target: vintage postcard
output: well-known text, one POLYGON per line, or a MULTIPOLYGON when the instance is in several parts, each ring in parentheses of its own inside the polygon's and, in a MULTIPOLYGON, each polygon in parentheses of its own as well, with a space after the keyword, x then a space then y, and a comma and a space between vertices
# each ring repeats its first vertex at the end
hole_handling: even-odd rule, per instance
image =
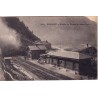
POLYGON ((97 79, 97 17, 95 16, 42 16, 17 16, 15 17, 0 17, 0 80, 3 81, 25 81, 29 80, 33 81, 44 80, 90 80, 97 79))

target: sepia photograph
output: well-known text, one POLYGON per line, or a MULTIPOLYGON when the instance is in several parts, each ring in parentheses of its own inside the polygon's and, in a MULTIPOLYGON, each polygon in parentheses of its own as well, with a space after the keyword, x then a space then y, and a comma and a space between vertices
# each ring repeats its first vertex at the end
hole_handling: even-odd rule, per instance
POLYGON ((5 16, 7 17, 0 17, 0 81, 32 81, 51 80, 96 80, 97 78, 97 16, 17 16, 9 17, 5 16))

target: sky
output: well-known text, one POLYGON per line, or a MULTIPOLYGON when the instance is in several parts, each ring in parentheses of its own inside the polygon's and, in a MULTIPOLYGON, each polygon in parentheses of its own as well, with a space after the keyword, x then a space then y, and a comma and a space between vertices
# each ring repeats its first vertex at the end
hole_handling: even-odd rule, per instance
POLYGON ((47 40, 53 44, 51 45, 55 45, 61 47, 61 46, 65 47, 70 46, 74 45, 72 46, 83 44, 88 44, 86 43, 96 46, 96 39, 97 29, 96 25, 97 17, 93 16, 69 16, 61 17, 63 16, 55 17, 41 17, 31 16, 29 17, 19 17, 20 20, 24 22, 26 26, 28 26, 31 31, 42 40, 47 40))

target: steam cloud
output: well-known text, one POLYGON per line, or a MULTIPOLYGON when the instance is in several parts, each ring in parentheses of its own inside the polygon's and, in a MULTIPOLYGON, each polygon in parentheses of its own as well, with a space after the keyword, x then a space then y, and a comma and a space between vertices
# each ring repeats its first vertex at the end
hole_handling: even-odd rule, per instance
POLYGON ((0 18, 0 48, 5 47, 6 47, 10 46, 14 48, 18 48, 21 44, 20 39, 16 32, 17 31, 15 31, 12 29, 8 28, 4 22, 3 23, 3 18, 0 18))

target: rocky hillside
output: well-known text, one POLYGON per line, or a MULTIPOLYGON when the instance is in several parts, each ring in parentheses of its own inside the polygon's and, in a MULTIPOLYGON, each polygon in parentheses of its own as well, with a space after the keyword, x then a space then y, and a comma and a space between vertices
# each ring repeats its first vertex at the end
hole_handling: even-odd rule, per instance
POLYGON ((36 41, 39 41, 40 39, 36 36, 34 35, 32 31, 30 31, 28 27, 21 21, 20 22, 19 18, 15 17, 4 17, 4 19, 3 19, 7 26, 12 29, 15 30, 20 37, 20 38, 22 45, 25 45, 32 44, 36 41))
POLYGON ((25 24, 32 30, 33 27, 33 30, 38 37, 43 40, 44 38, 44 40, 48 40, 53 45, 64 48, 69 47, 75 47, 82 44, 87 44, 87 43, 91 45, 96 47, 97 43, 97 23, 84 16, 64 16, 54 17, 56 16, 52 17, 36 17, 33 16, 29 17, 19 17, 19 18, 22 22, 23 20, 25 24))

